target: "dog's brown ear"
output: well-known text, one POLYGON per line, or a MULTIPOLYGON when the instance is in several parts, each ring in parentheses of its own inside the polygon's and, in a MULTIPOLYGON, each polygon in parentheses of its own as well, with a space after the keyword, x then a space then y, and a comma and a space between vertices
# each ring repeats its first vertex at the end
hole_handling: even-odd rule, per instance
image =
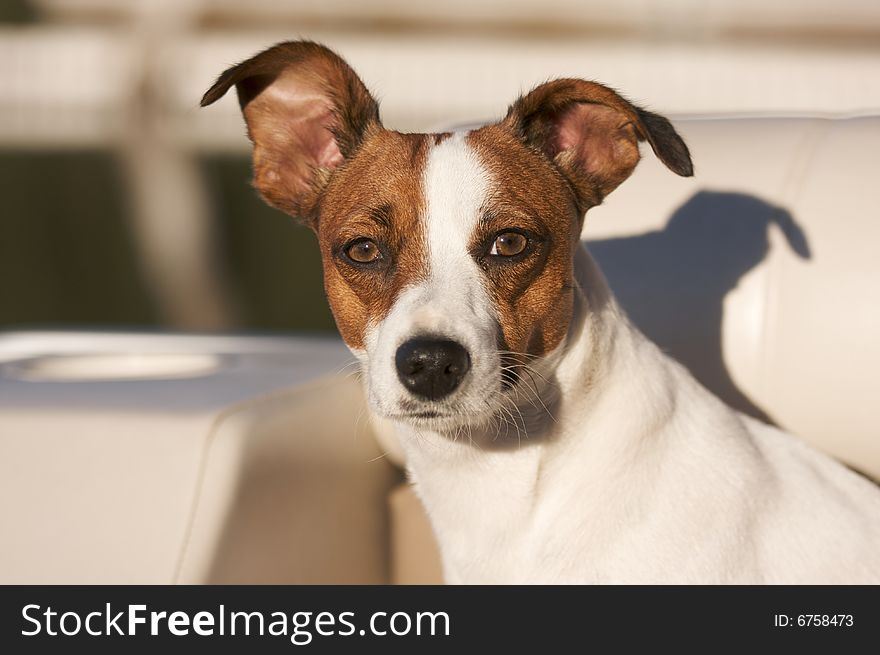
POLYGON ((636 107, 609 88, 597 83, 576 79, 559 79, 541 85, 512 104, 503 122, 525 143, 543 152, 573 185, 582 211, 598 203, 632 173, 640 157, 638 141, 647 140, 658 157, 669 169, 682 176, 691 176, 694 171, 687 146, 666 118, 636 107))
POLYGON ((322 191, 334 169, 354 153, 371 131, 380 129, 378 106, 362 82, 344 60, 324 46, 307 41, 281 43, 225 71, 202 98, 201 106, 207 106, 220 99, 234 84, 248 130, 248 135, 253 143, 254 185, 268 203, 315 226, 318 205, 322 191))

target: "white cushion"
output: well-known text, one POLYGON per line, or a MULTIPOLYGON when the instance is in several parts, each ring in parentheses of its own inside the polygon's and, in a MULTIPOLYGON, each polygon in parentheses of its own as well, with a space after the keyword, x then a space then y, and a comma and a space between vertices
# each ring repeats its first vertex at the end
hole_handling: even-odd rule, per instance
POLYGON ((730 403, 758 415, 763 415, 857 468, 880 478, 880 446, 875 375, 880 365, 880 307, 877 295, 880 284, 880 216, 876 205, 878 173, 876 154, 880 149, 880 117, 840 118, 774 118, 685 120, 676 123, 692 150, 697 175, 685 180, 667 171, 645 147, 637 172, 587 217, 584 234, 624 306, 647 334, 691 368, 703 382, 730 403))

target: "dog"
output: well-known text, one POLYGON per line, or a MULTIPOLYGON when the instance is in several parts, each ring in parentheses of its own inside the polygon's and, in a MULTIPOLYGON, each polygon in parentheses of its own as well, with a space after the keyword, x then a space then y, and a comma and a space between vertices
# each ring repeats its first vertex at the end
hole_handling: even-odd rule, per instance
POLYGON ((467 131, 409 135, 383 128, 377 103, 346 61, 318 43, 299 41, 278 44, 225 71, 203 97, 202 107, 217 101, 234 85, 253 146, 254 185, 268 203, 306 223, 317 236, 322 257, 325 288, 341 336, 360 362, 371 412, 393 423, 406 456, 408 472, 436 533, 448 583, 880 583, 880 488, 795 438, 727 407, 640 333, 627 319, 580 239, 585 215, 634 171, 644 140, 671 172, 688 177, 693 171, 688 147, 666 118, 633 105, 607 86, 578 79, 550 80, 514 101, 501 121, 467 131))

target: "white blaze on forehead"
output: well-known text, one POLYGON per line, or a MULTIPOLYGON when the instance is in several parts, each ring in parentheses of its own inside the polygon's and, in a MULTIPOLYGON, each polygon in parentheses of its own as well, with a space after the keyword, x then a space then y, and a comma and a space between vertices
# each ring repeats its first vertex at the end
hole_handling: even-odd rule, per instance
POLYGON ((470 287, 475 283, 482 285, 480 272, 469 251, 469 245, 484 208, 489 188, 489 175, 477 156, 467 142, 465 133, 457 133, 431 148, 428 154, 424 181, 426 213, 425 217, 430 274, 430 279, 437 285, 452 285, 456 287, 470 287))
POLYGON ((496 312, 486 287, 487 281, 469 249, 490 189, 489 174, 467 142, 465 134, 457 134, 431 147, 428 153, 424 176, 427 277, 404 289, 385 318, 378 325, 369 327, 366 334, 370 402, 390 415, 400 412, 400 403, 412 397, 399 381, 394 366, 396 352, 402 343, 415 337, 428 335, 457 341, 468 351, 471 363, 470 371, 454 396, 454 402, 459 411, 474 414, 485 411, 487 394, 500 385, 496 312))

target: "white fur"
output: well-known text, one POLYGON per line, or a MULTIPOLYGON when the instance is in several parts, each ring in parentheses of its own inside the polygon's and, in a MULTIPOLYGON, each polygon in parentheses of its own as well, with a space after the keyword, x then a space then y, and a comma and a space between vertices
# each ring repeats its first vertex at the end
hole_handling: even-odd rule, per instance
MULTIPOLYGON (((523 421, 527 434, 500 431, 501 423, 491 421, 467 429, 468 439, 398 424, 410 475, 426 507, 440 545, 446 578, 456 583, 880 583, 880 489, 797 439, 733 411, 700 386, 682 366, 670 359, 627 321, 585 248, 575 254, 577 284, 575 318, 565 343, 537 365, 548 383, 534 386, 540 398, 519 397, 509 402, 538 420, 523 421)), ((366 354, 371 404, 386 416, 406 394, 393 373, 393 349, 414 332, 431 329, 461 340, 471 351, 474 370, 444 406, 457 403, 474 412, 485 382, 498 375, 499 360, 491 338, 494 312, 466 245, 486 193, 488 175, 459 136, 435 147, 430 154, 426 178, 431 276, 425 284, 406 290, 384 323, 371 330, 366 354)), ((506 416, 494 391, 484 401, 506 416)))

